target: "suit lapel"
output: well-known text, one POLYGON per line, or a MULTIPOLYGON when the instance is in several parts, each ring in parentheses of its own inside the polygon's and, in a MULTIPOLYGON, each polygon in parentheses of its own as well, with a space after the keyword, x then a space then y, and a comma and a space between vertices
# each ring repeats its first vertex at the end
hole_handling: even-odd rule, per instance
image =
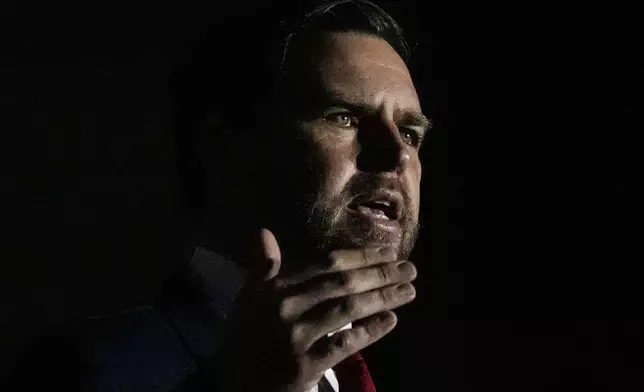
POLYGON ((179 269, 163 287, 161 294, 155 303, 182 342, 184 348, 194 356, 197 361, 210 357, 216 352, 228 311, 233 304, 237 293, 243 284, 246 275, 245 271, 232 262, 211 251, 201 247, 196 247, 192 256, 188 262, 183 264, 179 269))

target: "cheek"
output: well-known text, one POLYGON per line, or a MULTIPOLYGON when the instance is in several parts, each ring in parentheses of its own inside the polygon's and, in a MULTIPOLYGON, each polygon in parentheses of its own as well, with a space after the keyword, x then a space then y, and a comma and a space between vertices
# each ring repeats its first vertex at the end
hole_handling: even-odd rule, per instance
POLYGON ((413 208, 417 214, 420 207, 420 195, 422 172, 422 166, 418 158, 415 158, 415 162, 411 165, 409 169, 407 178, 409 183, 410 195, 412 199, 413 208))
POLYGON ((356 153, 354 143, 347 140, 341 140, 344 138, 327 138, 323 142, 318 144, 322 179, 321 185, 322 187, 321 192, 328 198, 332 198, 340 194, 346 185, 356 172, 356 153))

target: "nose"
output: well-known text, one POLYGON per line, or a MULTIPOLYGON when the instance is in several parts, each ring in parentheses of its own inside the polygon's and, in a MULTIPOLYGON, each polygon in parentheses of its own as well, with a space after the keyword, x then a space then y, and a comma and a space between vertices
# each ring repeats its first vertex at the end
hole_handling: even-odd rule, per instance
POLYGON ((397 126, 393 122, 380 119, 376 119, 369 121, 363 121, 358 131, 358 141, 359 146, 357 158, 357 166, 359 170, 367 172, 385 172, 402 173, 408 165, 410 160, 409 146, 403 142, 397 126))

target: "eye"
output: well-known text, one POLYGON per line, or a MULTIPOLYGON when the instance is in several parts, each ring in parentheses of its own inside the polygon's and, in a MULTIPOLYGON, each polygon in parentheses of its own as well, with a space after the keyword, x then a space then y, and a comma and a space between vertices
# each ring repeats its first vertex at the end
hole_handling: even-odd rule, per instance
POLYGON ((336 113, 325 116, 325 120, 330 122, 336 125, 345 128, 357 127, 358 123, 358 119, 354 116, 348 113, 336 113))
POLYGON ((407 128, 400 128, 400 135, 404 142, 412 146, 417 147, 420 145, 420 136, 418 132, 414 130, 407 128))

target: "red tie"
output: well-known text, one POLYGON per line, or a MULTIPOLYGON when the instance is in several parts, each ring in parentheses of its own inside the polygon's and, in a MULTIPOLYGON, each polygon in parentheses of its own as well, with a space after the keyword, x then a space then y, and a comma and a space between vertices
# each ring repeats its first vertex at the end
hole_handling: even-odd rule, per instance
POLYGON ((375 386, 362 356, 357 352, 343 361, 333 368, 337 378, 341 392, 376 392, 375 386))

